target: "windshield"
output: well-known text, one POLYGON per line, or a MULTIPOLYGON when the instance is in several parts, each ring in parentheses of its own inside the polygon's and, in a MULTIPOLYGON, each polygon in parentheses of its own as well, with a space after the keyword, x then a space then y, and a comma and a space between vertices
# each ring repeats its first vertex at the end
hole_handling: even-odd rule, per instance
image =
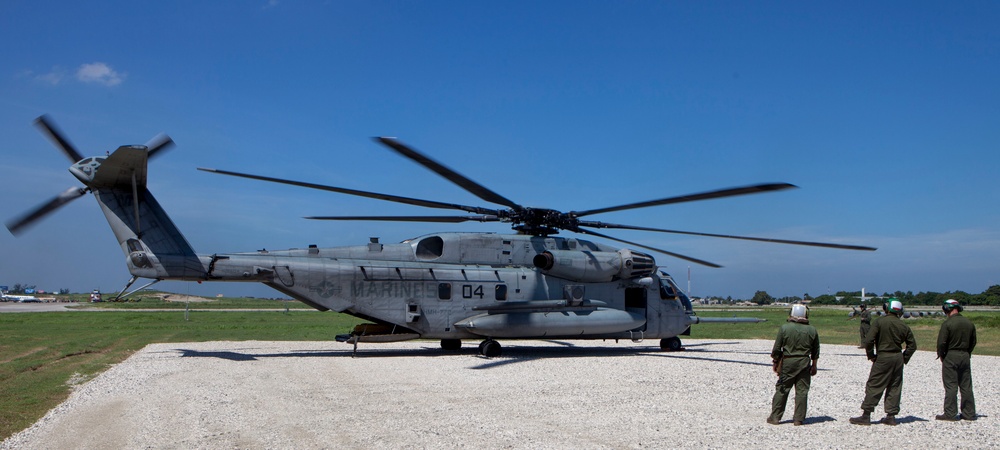
POLYGON ((661 271, 659 274, 660 284, 660 297, 664 300, 673 300, 680 301, 686 311, 693 312, 693 307, 691 302, 687 295, 676 286, 669 274, 661 271))

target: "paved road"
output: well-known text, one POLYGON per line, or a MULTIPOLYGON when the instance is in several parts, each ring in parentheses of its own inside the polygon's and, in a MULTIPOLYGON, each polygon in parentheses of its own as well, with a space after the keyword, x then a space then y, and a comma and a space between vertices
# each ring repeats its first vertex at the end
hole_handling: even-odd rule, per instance
POLYGON ((0 313, 35 312, 69 311, 81 307, 86 308, 86 304, 74 303, 28 303, 2 302, 0 305, 0 313))

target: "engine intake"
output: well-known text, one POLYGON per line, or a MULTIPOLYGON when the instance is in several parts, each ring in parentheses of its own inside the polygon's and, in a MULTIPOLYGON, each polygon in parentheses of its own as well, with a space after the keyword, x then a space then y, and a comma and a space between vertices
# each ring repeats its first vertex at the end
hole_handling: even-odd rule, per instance
POLYGON ((552 250, 537 254, 533 259, 533 264, 544 272, 545 274, 578 282, 606 282, 619 278, 626 279, 649 276, 655 271, 655 261, 652 256, 646 254, 625 249, 614 252, 588 251, 552 250))

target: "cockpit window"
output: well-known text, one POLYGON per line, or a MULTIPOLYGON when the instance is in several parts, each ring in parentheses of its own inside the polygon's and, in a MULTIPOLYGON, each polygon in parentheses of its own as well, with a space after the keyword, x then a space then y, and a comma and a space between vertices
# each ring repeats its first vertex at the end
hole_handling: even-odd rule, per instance
POLYGON ((676 289, 674 287, 667 279, 660 279, 660 295, 662 299, 676 299, 677 295, 676 289))
POLYGON ((443 253, 443 239, 438 236, 430 236, 419 241, 416 248, 416 255, 418 259, 427 260, 435 259, 441 257, 443 253))

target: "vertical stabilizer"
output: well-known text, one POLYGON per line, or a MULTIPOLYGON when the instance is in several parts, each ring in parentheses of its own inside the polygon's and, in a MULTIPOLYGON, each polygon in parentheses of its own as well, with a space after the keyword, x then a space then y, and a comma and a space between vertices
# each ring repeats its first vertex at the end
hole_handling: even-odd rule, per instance
POLYGON ((146 187, 147 148, 143 146, 122 146, 102 161, 92 172, 90 179, 83 180, 90 188, 101 207, 127 259, 130 272, 138 277, 164 279, 206 279, 206 269, 190 245, 146 187))

